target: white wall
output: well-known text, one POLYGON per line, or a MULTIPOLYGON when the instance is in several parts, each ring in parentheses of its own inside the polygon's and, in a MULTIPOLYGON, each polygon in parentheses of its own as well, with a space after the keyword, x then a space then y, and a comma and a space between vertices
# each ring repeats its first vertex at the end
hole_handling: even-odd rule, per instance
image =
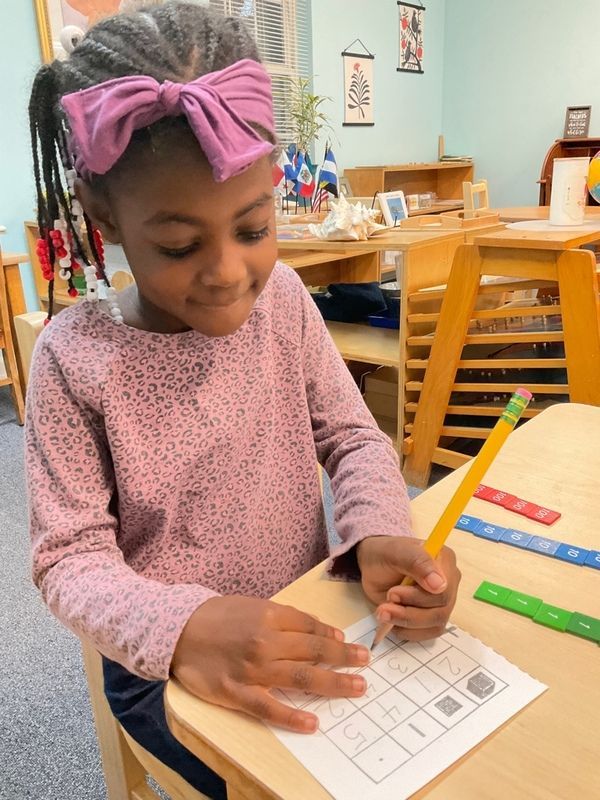
MULTIPOLYGON (((424 27, 424 75, 397 73, 399 41, 398 7, 396 0, 312 0, 314 93, 334 98, 332 102, 324 104, 323 110, 331 118, 335 134, 332 145, 341 168, 362 165, 437 160, 437 136, 441 131, 444 58, 444 23, 446 0, 427 0, 424 27), (340 53, 358 36, 375 56, 374 99, 375 127, 343 127, 343 60, 340 53)), ((320 158, 322 147, 319 143, 316 155, 320 158)))
POLYGON ((443 121, 447 152, 472 154, 475 159, 477 176, 489 179, 491 205, 503 206, 538 204, 538 181, 544 157, 554 139, 562 137, 566 107, 570 105, 592 105, 591 136, 600 135, 600 90, 598 50, 600 39, 600 1, 580 0, 570 3, 558 0, 450 0, 446 7, 443 121))

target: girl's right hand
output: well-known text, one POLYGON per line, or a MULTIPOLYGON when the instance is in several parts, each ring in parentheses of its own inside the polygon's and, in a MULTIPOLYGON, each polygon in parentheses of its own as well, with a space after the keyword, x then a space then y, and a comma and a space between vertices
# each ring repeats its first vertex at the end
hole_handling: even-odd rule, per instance
POLYGON ((369 661, 370 655, 367 647, 344 643, 342 631, 320 622, 309 614, 270 601, 239 596, 210 598, 195 611, 184 628, 176 647, 171 667, 172 674, 193 694, 212 703, 243 711, 264 721, 300 733, 314 733, 318 728, 318 718, 314 714, 293 708, 279 701, 269 693, 269 688, 295 689, 329 697, 360 697, 367 691, 364 677, 324 668, 323 663, 335 667, 364 667, 369 661))

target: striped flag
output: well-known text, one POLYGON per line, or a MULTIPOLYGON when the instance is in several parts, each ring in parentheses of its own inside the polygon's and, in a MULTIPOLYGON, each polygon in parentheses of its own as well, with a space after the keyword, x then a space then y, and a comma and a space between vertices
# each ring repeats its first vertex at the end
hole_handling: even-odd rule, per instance
POLYGON ((331 148, 327 145, 324 160, 320 173, 319 188, 325 188, 328 193, 338 197, 339 195, 339 183, 336 159, 331 148))

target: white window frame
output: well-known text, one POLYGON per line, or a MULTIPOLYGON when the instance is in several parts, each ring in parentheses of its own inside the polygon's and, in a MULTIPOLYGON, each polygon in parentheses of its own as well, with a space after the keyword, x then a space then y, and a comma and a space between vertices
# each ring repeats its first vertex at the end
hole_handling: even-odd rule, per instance
MULTIPOLYGON (((259 33, 259 22, 266 26, 269 21, 268 17, 260 21, 258 15, 257 4, 261 0, 247 0, 254 11, 252 16, 246 16, 251 32, 257 41, 262 60, 274 83, 274 101, 278 133, 283 145, 293 142, 294 135, 290 117, 286 113, 286 108, 290 107, 292 84, 299 77, 310 77, 311 69, 310 0, 267 0, 272 5, 280 5, 282 10, 283 46, 284 61, 280 62, 269 61, 264 50, 259 33), (277 88, 283 84, 283 91, 277 88)), ((210 0, 207 4, 214 8, 221 9, 226 16, 239 16, 244 4, 242 0, 210 0)))

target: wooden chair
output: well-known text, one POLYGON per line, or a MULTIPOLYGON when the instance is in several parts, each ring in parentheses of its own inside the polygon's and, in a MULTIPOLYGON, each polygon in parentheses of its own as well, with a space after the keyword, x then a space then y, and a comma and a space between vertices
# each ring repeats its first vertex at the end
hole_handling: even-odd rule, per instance
POLYGON ((2 267, 2 256, 0 250, 0 360, 3 355, 7 373, 7 378, 0 378, 0 386, 10 386, 18 422, 20 426, 24 424, 25 411, 23 389, 21 385, 12 335, 4 271, 2 267))
POLYGON ((103 678, 101 657, 89 642, 82 640, 81 644, 89 691, 105 778, 108 800, 157 800, 157 795, 146 782, 146 776, 150 775, 172 800, 208 800, 207 796, 196 790, 179 775, 143 748, 128 735, 113 716, 103 691, 103 678))
POLYGON ((454 468, 469 459, 467 455, 446 449, 443 443, 455 439, 485 440, 511 392, 517 388, 515 373, 523 369, 534 369, 542 375, 541 382, 525 383, 537 400, 525 411, 524 418, 532 418, 554 401, 553 396, 562 395, 571 402, 600 406, 600 310, 597 267, 592 252, 576 249, 560 250, 463 245, 457 250, 446 290, 438 292, 442 302, 440 313, 409 313, 406 413, 414 415, 414 421, 406 424, 403 448, 405 481, 420 488, 427 485, 433 462, 454 468), (560 301, 558 305, 532 304, 516 307, 511 304, 477 311, 477 299, 483 295, 529 289, 548 290, 560 301), (535 347, 565 347, 558 357, 518 357, 518 348, 535 347), (467 374, 483 370, 487 379, 471 382, 468 378, 456 381, 458 369, 467 374), (447 414, 472 419, 472 423, 446 424, 447 414), (551 370, 565 370, 567 380, 559 383, 552 381, 551 370), (473 403, 463 399, 465 395, 495 398, 492 402, 473 403), (505 283, 482 283, 482 276, 506 276, 505 283), (520 318, 532 320, 528 326, 509 324, 510 319, 520 318), (436 332, 421 334, 419 327, 434 323, 436 332), (498 358, 481 353, 484 349, 500 351, 498 358))
POLYGON ((488 185, 487 180, 482 180, 476 183, 468 182, 463 182, 464 219, 474 219, 479 211, 489 210, 489 202, 488 185))

